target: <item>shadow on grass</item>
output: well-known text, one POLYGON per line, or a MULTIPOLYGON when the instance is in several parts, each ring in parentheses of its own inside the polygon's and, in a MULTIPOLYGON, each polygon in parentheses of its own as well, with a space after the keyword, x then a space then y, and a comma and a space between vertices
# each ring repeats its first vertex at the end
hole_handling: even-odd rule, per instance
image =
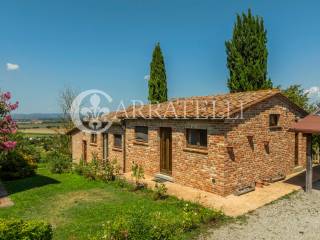
POLYGON ((22 179, 9 181, 3 182, 6 189, 9 195, 12 194, 25 191, 31 189, 51 184, 57 184, 61 182, 55 179, 45 176, 41 175, 37 175, 30 177, 22 179))

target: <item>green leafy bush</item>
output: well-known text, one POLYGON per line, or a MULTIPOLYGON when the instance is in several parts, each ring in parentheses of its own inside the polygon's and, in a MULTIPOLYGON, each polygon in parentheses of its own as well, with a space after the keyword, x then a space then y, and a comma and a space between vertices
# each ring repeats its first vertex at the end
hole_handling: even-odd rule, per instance
POLYGON ((142 178, 143 180, 144 178, 144 170, 142 166, 137 164, 138 163, 132 162, 131 171, 132 172, 131 175, 134 179, 135 180, 136 188, 135 190, 138 190, 144 187, 144 185, 140 182, 142 178))
POLYGON ((33 145, 29 143, 27 138, 25 138, 22 134, 18 133, 12 135, 11 139, 17 143, 17 144, 14 150, 0 154, 0 178, 6 180, 10 180, 28 177, 34 175, 37 167, 37 162, 39 158, 39 153, 33 145))
POLYGON ((40 161, 41 156, 41 151, 39 147, 39 141, 35 141, 35 138, 26 137, 26 136, 19 132, 13 135, 12 134, 12 139, 17 142, 16 148, 15 150, 24 155, 26 155, 35 163, 40 161))
POLYGON ((32 158, 32 156, 25 154, 22 152, 17 148, 14 150, 10 151, 5 154, 0 155, 0 178, 4 180, 10 180, 28 177, 33 175, 35 174, 35 170, 37 167, 36 163, 32 158))
POLYGON ((52 151, 47 154, 46 159, 47 162, 50 170, 53 173, 65 173, 71 171, 72 167, 72 160, 68 155, 61 153, 57 151, 52 151))
POLYGON ((9 219, 0 219, 0 239, 3 240, 51 240, 53 235, 53 233, 51 225, 40 221, 28 221, 9 219))
POLYGON ((114 182, 117 187, 131 191, 136 187, 133 184, 122 178, 116 178, 115 182, 114 182))
POLYGON ((80 160, 79 164, 74 165, 74 170, 77 174, 82 175, 87 178, 91 180, 100 180, 106 182, 110 181, 114 181, 117 175, 119 174, 120 168, 117 163, 117 160, 109 161, 99 160, 96 155, 93 155, 93 158, 91 162, 87 164, 82 160, 80 160))
POLYGON ((167 190, 168 190, 166 186, 164 186, 166 185, 162 183, 160 184, 156 183, 155 186, 153 194, 153 199, 156 200, 165 199, 167 196, 167 190))
POLYGON ((112 221, 108 221, 104 226, 104 230, 102 234, 93 239, 114 240, 160 240, 179 239, 178 237, 180 229, 176 228, 176 224, 168 219, 163 217, 159 211, 154 214, 148 214, 141 211, 135 211, 125 215, 121 215, 112 221))
POLYGON ((137 207, 135 210, 123 215, 120 215, 112 221, 108 221, 103 227, 103 231, 104 232, 92 239, 117 240, 174 240, 183 239, 183 233, 187 232, 197 227, 202 223, 206 223, 223 218, 225 216, 220 212, 216 212, 202 207, 195 204, 187 204, 184 205, 182 215, 176 217, 156 211, 151 213, 146 212, 141 208, 137 207))

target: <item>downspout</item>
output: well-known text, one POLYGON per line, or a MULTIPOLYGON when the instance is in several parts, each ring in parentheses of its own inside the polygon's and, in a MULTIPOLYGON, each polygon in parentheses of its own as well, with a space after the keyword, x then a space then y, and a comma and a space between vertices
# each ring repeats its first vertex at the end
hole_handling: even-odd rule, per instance
POLYGON ((123 132, 123 173, 127 172, 126 171, 126 125, 125 120, 121 120, 121 126, 123 130, 124 134, 123 132))

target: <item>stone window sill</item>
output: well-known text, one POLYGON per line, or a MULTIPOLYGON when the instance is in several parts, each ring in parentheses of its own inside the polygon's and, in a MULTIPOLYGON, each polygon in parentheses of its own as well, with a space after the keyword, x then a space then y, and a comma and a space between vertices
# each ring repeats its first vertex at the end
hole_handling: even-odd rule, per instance
POLYGON ((271 130, 269 131, 281 131, 282 129, 282 127, 280 126, 272 126, 268 128, 271 130))
POLYGON ((113 147, 112 150, 115 151, 122 152, 123 151, 122 148, 117 147, 113 147))
POLYGON ((195 148, 187 147, 183 149, 183 151, 188 152, 194 153, 203 154, 207 155, 208 153, 208 149, 200 148, 195 148))
POLYGON ((150 145, 146 142, 138 141, 134 141, 133 144, 136 145, 144 146, 148 146, 150 145))

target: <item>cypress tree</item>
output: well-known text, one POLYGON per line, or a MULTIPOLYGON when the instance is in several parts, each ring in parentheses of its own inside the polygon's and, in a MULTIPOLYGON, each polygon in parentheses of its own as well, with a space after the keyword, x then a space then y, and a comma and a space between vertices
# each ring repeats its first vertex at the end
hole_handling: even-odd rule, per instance
POLYGON ((151 63, 150 64, 150 78, 148 83, 149 89, 149 98, 148 96, 149 101, 153 104, 155 103, 159 103, 167 101, 167 84, 165 66, 164 60, 161 49, 159 43, 157 43, 154 49, 151 63))
POLYGON ((268 51, 266 46, 267 42, 267 33, 264 27, 264 23, 262 18, 258 16, 252 16, 250 8, 247 14, 237 15, 237 19, 233 29, 233 35, 232 40, 226 41, 227 65, 229 72, 228 86, 231 92, 238 92, 255 90, 273 88, 272 80, 267 79, 267 63, 268 51))

